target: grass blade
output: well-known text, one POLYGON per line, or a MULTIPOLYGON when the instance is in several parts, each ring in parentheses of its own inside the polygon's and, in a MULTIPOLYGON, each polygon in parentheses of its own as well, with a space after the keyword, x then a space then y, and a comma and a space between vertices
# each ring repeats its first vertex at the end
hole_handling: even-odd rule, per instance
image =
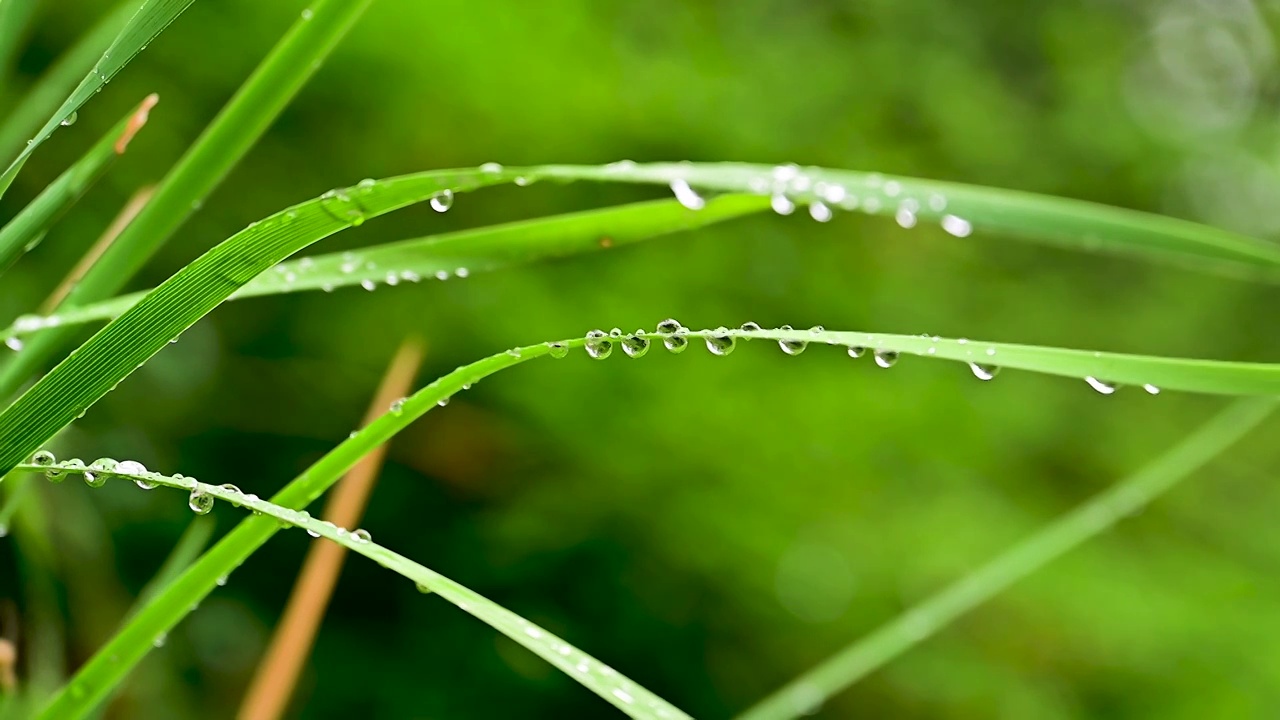
MULTIPOLYGON (((187 478, 169 477, 151 473, 139 475, 109 472, 104 474, 130 481, 174 488, 224 501, 254 511, 262 516, 245 522, 265 523, 277 527, 282 523, 305 529, 366 557, 414 582, 419 587, 443 598, 493 627, 541 657, 631 717, 656 719, 685 718, 689 716, 606 665, 545 630, 461 585, 395 552, 374 543, 368 534, 362 531, 353 532, 329 522, 317 520, 308 514, 245 494, 231 487, 210 485, 187 478)), ((44 718, 77 718, 83 715, 86 705, 74 698, 74 692, 63 691, 40 715, 44 718)), ((82 474, 86 468, 61 466, 66 474, 82 474)), ((24 465, 23 470, 45 472, 48 466, 24 465)), ((71 689, 93 690, 73 680, 71 689)))
POLYGON ((0 230, 0 274, 7 270, 21 254, 34 248, 53 223, 83 195, 86 190, 104 174, 115 158, 124 152, 130 139, 146 121, 150 110, 159 100, 153 93, 113 127, 79 160, 59 176, 0 230))
POLYGON ((0 197, 5 192, 27 159, 54 131, 107 83, 191 4, 195 0, 146 0, 121 30, 107 50, 90 71, 0 177, 0 197))
POLYGON ((927 638, 953 620, 1145 506, 1218 455, 1259 424, 1276 408, 1275 399, 1249 399, 1237 401, 1159 458, 1135 474, 1053 522, 983 566, 783 687, 741 716, 742 720, 776 720, 810 713, 829 698, 927 638))
MULTIPOLYGON (((118 292, 243 157, 358 19, 373 0, 316 0, 276 45, 239 90, 164 179, 150 202, 67 297, 64 302, 69 308, 105 299, 118 292)), ((68 338, 68 331, 54 330, 31 342, 22 354, 13 358, 0 373, 0 398, 9 398, 23 382, 49 361, 68 338)))
MULTIPOLYGON (((767 200, 746 195, 728 195, 709 200, 701 211, 688 210, 674 200, 652 201, 518 222, 391 243, 359 251, 328 254, 281 263, 271 272, 260 274, 230 297, 234 299, 286 293, 405 282, 490 271, 539 260, 620 247, 644 240, 713 224, 767 209, 767 200)), ((43 317, 27 316, 0 333, 0 341, 28 335, 52 326, 63 327, 116 317, 140 301, 147 292, 139 292, 43 317)))
POLYGON ((953 235, 966 237, 973 232, 987 232, 1091 251, 1121 253, 1177 262, 1201 269, 1209 261, 1212 269, 1273 279, 1280 277, 1280 246, 1274 243, 1178 219, 1092 203, 1023 192, 861 172, 806 167, 719 163, 637 164, 624 162, 602 167, 547 166, 523 170, 531 178, 669 184, 683 182, 697 189, 721 192, 745 192, 773 198, 779 211, 790 212, 796 202, 808 205, 818 218, 827 218, 832 211, 847 210, 894 217, 906 228, 925 222, 936 222, 953 235))
MULTIPOLYGON (((127 0, 102 19, 71 48, 62 55, 35 83, 22 100, 9 110, 0 126, 0 158, 9 159, 17 154, 25 140, 38 131, 41 123, 56 111, 60 102, 75 88, 76 84, 90 69, 136 10, 139 0, 127 0)), ((0 0, 1 6, 10 0, 0 0)))
POLYGON ((459 192, 500 181, 500 174, 436 172, 362 183, 356 187, 327 193, 322 197, 282 211, 246 228, 192 262, 91 338, 22 395, 0 415, 0 475, 17 464, 178 335, 258 274, 313 242, 375 216, 428 199, 445 190, 459 192))

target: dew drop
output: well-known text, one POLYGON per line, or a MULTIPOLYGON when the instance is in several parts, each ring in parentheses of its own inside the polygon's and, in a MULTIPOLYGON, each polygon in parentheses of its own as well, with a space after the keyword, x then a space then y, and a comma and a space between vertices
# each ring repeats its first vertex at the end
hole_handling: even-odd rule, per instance
POLYGON ((875 363, 882 368, 890 368, 898 361, 898 352, 890 350, 884 350, 878 349, 873 352, 875 363))
POLYGON ((774 212, 780 215, 790 215, 795 209, 795 203, 785 195, 779 193, 772 196, 770 205, 774 212))
POLYGON ((494 162, 487 162, 479 166, 480 171, 487 174, 494 174, 502 172, 503 168, 501 164, 494 162))
POLYGON ((1160 388, 1152 384, 1145 384, 1141 386, 1147 393, 1153 395, 1157 395, 1161 392, 1160 388))
POLYGON ((224 575, 217 578, 216 583, 217 586, 221 587, 226 585, 228 580, 228 576, 224 575))
POLYGON ((406 400, 405 398, 401 398, 392 402, 389 407, 389 413, 396 415, 400 415, 403 411, 406 400))
POLYGON ((917 223, 917 217, 915 211, 905 204, 899 207, 895 215, 895 219, 898 224, 905 229, 913 228, 917 223))
POLYGON ((351 532, 350 536, 353 542, 364 544, 371 542, 371 535, 367 530, 361 529, 357 529, 351 532))
POLYGON ((1100 380, 1092 376, 1088 376, 1083 379, 1095 390, 1101 394, 1108 395, 1115 393, 1119 385, 1106 381, 1100 380))
POLYGON ((59 124, 64 127, 74 125, 78 118, 78 113, 74 111, 63 119, 59 124))
POLYGON ((209 513, 213 508, 215 501, 215 497, 197 487, 190 491, 188 504, 190 509, 197 515, 204 515, 209 513))
POLYGON ((669 318, 657 324, 657 332, 661 334, 674 334, 684 327, 678 321, 673 318, 669 318))
POLYGON ((46 450, 40 450, 33 454, 30 463, 42 467, 47 467, 53 465, 56 461, 56 457, 50 452, 46 450))
POLYGON ((941 224, 942 228, 948 233, 956 237, 966 237, 970 235, 972 231, 972 226, 970 222, 957 216, 948 214, 942 217, 941 224))
POLYGON ((612 352, 613 344, 602 330, 593 330, 587 333, 586 338, 585 348, 589 356, 595 359, 599 360, 608 358, 612 352))
POLYGON ((454 198, 454 192, 450 189, 445 189, 432 196, 430 203, 431 208, 437 212, 442 213, 447 212, 452 206, 454 198))
POLYGON ((557 359, 563 358, 567 356, 569 349, 565 344, 557 342, 550 342, 552 343, 547 343, 548 353, 552 358, 557 359))
POLYGON ((829 206, 819 201, 815 201, 810 204, 809 210, 810 215, 815 221, 824 223, 829 221, 833 218, 833 213, 829 206))
POLYGON ((360 282, 361 287, 370 292, 376 290, 376 282, 371 279, 365 279, 360 282))
POLYGON ((446 396, 439 399, 436 404, 439 407, 444 407, 448 405, 450 401, 450 396, 446 396))
POLYGON ((866 351, 866 347, 856 346, 849 346, 847 350, 849 357, 856 359, 865 355, 866 351))
MULTIPOLYGON (((792 356, 798 355, 806 349, 808 344, 807 341, 793 340, 779 340, 778 343, 783 352, 792 356)), ((794 329, 789 325, 783 325, 778 330, 791 331, 794 329)))
POLYGON ((993 365, 970 362, 969 366, 974 375, 979 379, 984 381, 988 381, 994 378, 999 373, 1000 367, 993 365))
POLYGON ((313 17, 313 12, 311 8, 307 8, 302 10, 301 15, 302 20, 307 21, 311 20, 313 17))
POLYGON ((649 351, 650 345, 650 341, 640 333, 638 333, 624 337, 621 341, 622 348, 625 354, 629 357, 635 359, 641 358, 649 351))
POLYGON ((705 205, 705 200, 695 191, 690 186, 684 179, 678 178, 670 182, 670 187, 676 198, 681 205, 690 210, 701 210, 705 205))
POLYGON ((752 321, 744 322, 740 327, 741 330, 747 332, 756 332, 762 329, 760 325, 752 321))
POLYGON ((663 344, 666 350, 674 354, 680 354, 688 347, 688 340, 683 334, 683 329, 676 334, 668 335, 663 337, 663 344))
POLYGON ((727 328, 721 327, 716 329, 712 335, 706 337, 705 341, 708 351, 717 356, 726 356, 732 353, 736 345, 736 340, 733 336, 729 335, 727 328))

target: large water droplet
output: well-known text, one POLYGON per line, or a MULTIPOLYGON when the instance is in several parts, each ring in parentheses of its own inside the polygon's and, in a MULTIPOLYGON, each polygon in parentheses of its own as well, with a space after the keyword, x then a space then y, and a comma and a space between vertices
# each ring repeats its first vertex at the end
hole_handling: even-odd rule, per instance
POLYGON ((988 381, 994 378, 999 373, 1000 367, 993 365, 970 362, 969 366, 974 375, 979 379, 984 381, 988 381))
POLYGON ((875 363, 882 368, 890 368, 898 361, 898 351, 878 349, 873 352, 875 363))
POLYGON ((53 465, 56 461, 56 457, 50 452, 46 450, 40 450, 33 454, 30 461, 32 464, 43 467, 47 467, 53 465))
MULTIPOLYGON (((794 356, 803 352, 807 346, 807 341, 795 340, 787 340, 783 339, 778 341, 779 346, 785 354, 794 356)), ((790 331, 794 329, 789 325, 782 325, 779 329, 785 331, 790 331)))
POLYGON ((701 210, 705 205, 705 200, 695 191, 690 186, 684 179, 678 178, 670 182, 670 187, 679 203, 686 208, 692 210, 701 210))
POLYGON ((626 336, 621 341, 623 351, 629 358, 640 358, 647 354, 650 347, 650 341, 644 336, 642 331, 637 331, 636 334, 626 336))
POLYGON ((593 330, 587 333, 586 338, 585 348, 590 357, 597 359, 605 359, 611 354, 613 345, 604 332, 600 330, 593 330))
POLYGON ((195 513, 199 515, 205 515, 211 511, 215 502, 215 497, 197 487, 190 491, 188 504, 190 509, 195 513))
POLYGON ((452 206, 454 198, 454 192, 450 189, 444 189, 432 196, 430 203, 431 208, 437 212, 442 213, 447 212, 452 206))
POLYGON ((1107 395, 1113 394, 1118 388, 1117 384, 1101 380, 1091 376, 1083 378, 1093 389, 1102 394, 1107 395))
POLYGON ((716 329, 712 335, 706 337, 705 341, 708 351, 717 356, 727 356, 735 349, 736 343, 735 338, 729 334, 727 328, 721 327, 716 329))

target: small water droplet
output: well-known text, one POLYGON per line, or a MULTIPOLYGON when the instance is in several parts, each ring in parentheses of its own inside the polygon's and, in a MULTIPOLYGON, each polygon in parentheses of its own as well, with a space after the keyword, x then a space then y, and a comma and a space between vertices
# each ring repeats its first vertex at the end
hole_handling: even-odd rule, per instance
POLYGON ((1152 384, 1145 384, 1141 386, 1147 393, 1153 395, 1157 395, 1161 392, 1160 388, 1152 384))
MULTIPOLYGON (((779 340, 778 343, 783 352, 793 356, 801 354, 807 347, 807 341, 795 340, 779 340)), ((783 325, 778 330, 791 331, 794 329, 789 325, 783 325)))
POLYGON ((565 344, 557 342, 547 343, 548 353, 552 358, 557 359, 564 358, 568 353, 569 349, 565 344))
POLYGON ((363 544, 371 542, 371 535, 367 530, 361 529, 357 529, 351 532, 350 536, 353 542, 363 544))
POLYGON ((72 112, 60 122, 60 126, 69 126, 74 125, 78 118, 78 113, 75 111, 72 112))
POLYGON ((162 647, 165 643, 167 639, 167 635, 162 632, 154 638, 153 643, 153 647, 158 648, 162 647))
POLYGON ((650 347, 650 341, 639 332, 637 334, 625 336, 621 341, 622 348, 625 354, 629 357, 635 359, 643 357, 648 351, 650 347))
POLYGON ((196 515, 204 515, 209 513, 213 508, 215 501, 215 497, 197 487, 192 489, 189 495, 189 507, 196 515))
POLYGON ((600 330, 593 330, 587 333, 586 338, 585 348, 590 357, 600 360, 609 357, 612 351, 613 343, 609 340, 604 332, 600 330))
POLYGON ((849 356, 855 359, 860 358, 866 353, 866 348, 859 346, 849 346, 847 350, 849 356))
POLYGON ((322 194, 319 199, 322 208, 332 217, 340 222, 357 226, 364 222, 364 212, 357 203, 353 202, 350 196, 345 189, 334 189, 322 194))
POLYGON ((217 586, 221 587, 226 585, 228 581, 228 576, 224 575, 217 578, 216 583, 217 586))
POLYGON ((677 178, 670 183, 670 187, 679 203, 686 208, 692 210, 701 210, 705 205, 705 200, 695 191, 690 186, 684 179, 677 178))
POLYGON ((897 351, 877 349, 873 354, 875 362, 880 368, 890 368, 897 362, 898 356, 897 351))
POLYGON ((784 194, 779 193, 772 196, 770 204, 774 212, 780 215, 789 215, 793 213, 795 209, 795 203, 784 194))
POLYGON ((1102 394, 1107 395, 1113 394, 1119 388, 1116 384, 1098 379, 1092 376, 1087 376, 1084 379, 1094 390, 1102 394))
POLYGON ((448 405, 451 399, 451 396, 446 396, 439 399, 436 404, 439 407, 444 407, 448 405))
POLYGON ((430 203, 431 208, 437 212, 442 213, 447 212, 452 206, 454 198, 454 192, 450 189, 444 189, 432 196, 430 203))
POLYGON ((678 321, 673 318, 669 318, 657 324, 657 332, 660 334, 674 334, 684 327, 678 321))
POLYGON ((705 341, 708 351, 717 356, 726 356, 732 353, 736 345, 736 340, 733 336, 729 335, 727 328, 721 327, 716 329, 712 335, 706 337, 705 341))
POLYGON ((752 321, 744 322, 740 327, 741 331, 752 332, 756 332, 762 329, 760 325, 752 321))
POLYGON ((45 467, 53 465, 56 461, 56 457, 50 452, 46 450, 40 450, 33 454, 30 462, 35 465, 45 467))
POLYGON ((816 221, 825 223, 832 219, 833 213, 829 206, 822 202, 818 201, 813 201, 809 207, 809 211, 812 218, 816 221))
POLYGON ((895 219, 898 224, 905 229, 913 228, 917 223, 917 217, 914 210, 904 204, 900 206, 895 214, 895 219))
POLYGON ((994 378, 999 373, 1000 367, 993 365, 970 362, 969 366, 974 375, 979 379, 984 381, 988 381, 994 378))
POLYGON ((406 400, 405 398, 401 398, 390 403, 389 412, 395 415, 400 415, 403 411, 406 400))
POLYGON ((501 164, 494 162, 486 162, 479 166, 480 171, 487 174, 494 174, 502 172, 503 168, 501 164))

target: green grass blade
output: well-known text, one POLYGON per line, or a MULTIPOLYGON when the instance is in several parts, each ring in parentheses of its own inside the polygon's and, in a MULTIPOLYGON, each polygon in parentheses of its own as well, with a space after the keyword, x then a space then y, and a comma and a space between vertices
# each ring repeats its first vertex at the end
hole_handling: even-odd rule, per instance
POLYGON ((906 227, 933 221, 956 236, 987 232, 1091 251, 1121 253, 1178 262, 1202 269, 1208 268, 1275 279, 1280 276, 1280 245, 1179 219, 1081 201, 1008 190, 869 173, 794 166, 775 167, 735 163, 704 164, 700 163, 654 164, 615 163, 605 167, 547 166, 523 170, 531 178, 663 184, 682 181, 697 189, 721 192, 747 192, 778 199, 779 208, 787 212, 794 202, 826 209, 815 213, 820 219, 842 210, 895 217, 906 227))
MULTIPOLYGON (((685 718, 689 716, 606 665, 547 631, 461 585, 397 553, 377 544, 363 531, 356 532, 313 518, 309 514, 277 505, 228 487, 205 484, 191 479, 150 474, 140 475, 103 473, 120 479, 173 488, 221 500, 261 514, 266 522, 276 525, 282 523, 305 529, 314 535, 324 537, 368 558, 414 582, 420 590, 440 596, 521 644, 633 718, 685 718)), ((84 704, 70 702, 70 692, 53 700, 42 716, 48 718, 74 718, 83 715, 84 704)), ((83 475, 83 466, 60 466, 64 477, 83 475)), ((37 472, 47 471, 46 466, 24 465, 22 469, 37 472)))
POLYGON ((90 71, 0 177, 0 196, 4 193, 28 157, 66 120, 80 108, 188 7, 195 0, 146 0, 119 33, 108 49, 90 71))
MULTIPOLYGON (((86 698, 110 691, 149 650, 155 636, 167 632, 185 616, 191 606, 214 588, 216 579, 230 573, 273 535, 278 525, 260 518, 247 519, 177 580, 170 589, 145 608, 84 667, 58 702, 60 707, 77 707, 75 695, 86 698)), ((272 503, 299 511, 320 496, 363 457, 431 409, 458 392, 494 374, 524 362, 545 356, 562 357, 571 349, 586 347, 586 337, 511 349, 462 367, 423 388, 334 448, 272 498, 272 503)), ((669 335, 647 335, 642 339, 654 344, 705 341, 725 355, 726 338, 748 338, 795 343, 812 340, 863 343, 868 346, 917 348, 920 355, 964 359, 971 343, 947 340, 945 352, 930 338, 803 331, 754 330, 746 331, 709 330, 693 331, 682 329, 669 335)), ((1148 359, 1154 369, 1181 363, 1195 368, 1200 362, 1093 353, 1079 353, 1099 367, 1117 367, 1132 364, 1140 369, 1148 359)), ((1045 348, 1028 348, 1024 366, 1042 363, 1041 371, 1056 372, 1059 352, 1071 360, 1079 351, 1056 351, 1045 348)), ((631 343, 635 355, 635 338, 623 336, 606 340, 613 344, 631 343)), ((1022 346, 1000 345, 996 351, 1016 356, 1022 346)), ((1268 381, 1275 384, 1278 371, 1270 366, 1258 366, 1272 371, 1268 381)), ((603 347, 596 339, 595 356, 608 356, 603 347)), ((971 344, 985 356, 988 344, 971 344)), ((1222 363, 1231 370, 1242 364, 1222 363)), ((1249 375, 1252 366, 1244 366, 1242 373, 1249 375)), ((1220 371, 1200 369, 1210 376, 1220 371)))
POLYGON ((1275 399, 1248 399, 1237 401, 1162 456, 1131 476, 1050 524, 995 559, 794 680, 743 714, 741 720, 775 720, 808 714, 826 700, 945 627, 948 623, 1147 505, 1189 475, 1199 469, 1261 423, 1276 408, 1275 399))
MULTIPOLYGON (((164 179, 149 202, 67 296, 61 307, 75 307, 103 300, 118 292, 230 171, 269 127, 373 0, 317 0, 301 16, 164 179)), ((0 398, 9 398, 30 376, 45 366, 69 337, 68 331, 55 329, 33 340, 21 355, 14 357, 0 373, 0 398)))
POLYGON ((87 341, 0 414, 0 473, 6 472, 80 414, 159 350, 255 276, 311 243, 372 217, 430 198, 443 191, 458 192, 501 181, 502 174, 445 172, 404 176, 381 181, 369 181, 287 209, 249 226, 192 262, 87 341))
POLYGON ((157 101, 157 96, 151 95, 114 126, 83 156, 55 180, 0 230, 0 273, 4 272, 20 255, 36 246, 44 234, 60 215, 76 202, 91 185, 104 174, 114 159, 124 152, 130 138, 146 122, 147 114, 157 101))
MULTIPOLYGON (((704 210, 691 211, 673 200, 653 201, 511 223, 391 243, 357 251, 327 254, 294 260, 277 265, 272 272, 263 273, 232 295, 230 299, 357 286, 404 283, 491 271, 539 260, 619 247, 668 234, 702 227, 767 209, 768 200, 746 195, 726 195, 708 201, 704 210)), ((61 312, 49 317, 25 316, 0 333, 0 341, 27 335, 46 327, 63 327, 116 317, 144 298, 145 291, 61 312)))
MULTIPOLYGON (((104 17, 70 49, 63 54, 50 69, 39 78, 23 99, 8 111, 0 124, 0 158, 8 159, 17 155, 25 141, 38 131, 41 123, 56 111, 60 102, 75 88, 77 82, 85 75, 134 13, 138 5, 138 0, 128 0, 104 17)), ((10 0, 0 0, 1 5, 10 0)))

